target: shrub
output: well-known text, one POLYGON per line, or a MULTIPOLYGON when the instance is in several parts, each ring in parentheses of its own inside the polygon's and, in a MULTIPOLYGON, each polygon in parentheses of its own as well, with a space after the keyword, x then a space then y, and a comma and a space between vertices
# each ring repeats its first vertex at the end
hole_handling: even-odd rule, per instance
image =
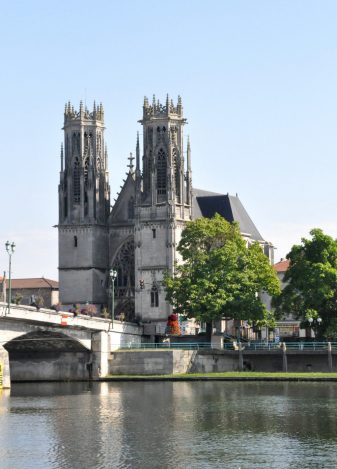
POLYGON ((15 297, 13 298, 14 302, 16 305, 20 305, 23 298, 23 297, 20 293, 16 293, 15 297))
POLYGON ((170 335, 181 335, 181 332, 179 323, 178 319, 178 315, 173 313, 168 317, 167 326, 167 333, 170 335))

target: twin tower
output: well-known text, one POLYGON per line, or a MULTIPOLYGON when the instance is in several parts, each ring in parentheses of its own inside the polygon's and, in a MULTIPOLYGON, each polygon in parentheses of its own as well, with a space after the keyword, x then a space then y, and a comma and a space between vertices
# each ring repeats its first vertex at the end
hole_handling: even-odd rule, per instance
POLYGON ((165 300, 165 293, 162 283, 164 271, 173 271, 177 255, 176 248, 186 222, 192 219, 192 208, 191 155, 189 141, 185 147, 183 130, 186 123, 180 96, 176 105, 167 96, 166 105, 162 104, 153 97, 152 104, 145 97, 141 122, 143 129, 143 141, 142 150, 137 136, 135 166, 134 158, 130 156, 129 170, 114 204, 111 208, 107 150, 104 138, 104 112, 102 104, 90 111, 81 104, 78 112, 69 103, 65 106, 64 121, 64 145, 61 150, 61 166, 59 190, 59 274, 61 303, 66 306, 76 303, 81 305, 94 304, 98 311, 105 306, 111 310, 111 282, 109 275, 111 268, 117 272, 114 291, 115 317, 126 320, 138 319, 155 323, 158 327, 157 331, 164 330, 168 316, 171 311, 170 306, 165 300))

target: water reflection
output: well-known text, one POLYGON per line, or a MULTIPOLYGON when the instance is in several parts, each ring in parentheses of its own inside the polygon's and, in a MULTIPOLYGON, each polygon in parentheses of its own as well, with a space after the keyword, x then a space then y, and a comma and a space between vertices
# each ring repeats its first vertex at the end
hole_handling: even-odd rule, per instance
POLYGON ((5 392, 0 395, 0 454, 1 468, 44 468, 173 468, 299 468, 334 467, 337 456, 337 385, 333 383, 290 383, 158 382, 120 383, 24 383, 14 385, 10 394, 5 392))

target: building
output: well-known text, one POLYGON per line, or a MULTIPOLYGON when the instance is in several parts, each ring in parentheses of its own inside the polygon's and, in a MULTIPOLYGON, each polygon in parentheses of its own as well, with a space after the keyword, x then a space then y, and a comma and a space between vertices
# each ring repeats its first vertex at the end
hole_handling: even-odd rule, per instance
POLYGON ((1 302, 5 302, 6 300, 6 280, 5 271, 3 277, 0 276, 0 300, 1 302))
POLYGON ((192 188, 191 144, 184 141, 184 128, 187 122, 183 112, 182 100, 179 96, 176 106, 167 96, 166 103, 162 104, 154 98, 150 105, 148 98, 144 99, 142 119, 138 122, 143 126, 143 139, 142 146, 137 135, 135 159, 130 153, 128 171, 114 204, 110 208, 110 193, 107 150, 104 139, 104 110, 101 104, 90 111, 81 104, 78 112, 69 102, 65 107, 64 120, 64 145, 61 149, 61 166, 59 190, 59 265, 60 299, 63 305, 91 303, 99 307, 109 306, 111 299, 110 268, 118 273, 114 284, 115 316, 130 320, 139 320, 155 324, 157 333, 164 330, 171 307, 165 300, 165 292, 162 285, 163 273, 168 270, 172 272, 179 257, 176 249, 186 222, 202 216, 211 217, 218 212, 229 221, 238 221, 243 237, 249 242, 258 241, 269 258, 273 262, 273 245, 264 240, 247 213, 238 197, 200 190, 192 188))
MULTIPOLYGON (((284 315, 281 320, 277 321, 275 335, 282 340, 297 339, 300 337, 305 337, 306 331, 300 328, 300 321, 294 319, 294 318, 290 311, 289 313, 284 315)), ((284 277, 286 272, 289 267, 290 261, 286 259, 281 259, 279 262, 274 264, 273 267, 280 281, 281 286, 282 290, 286 284, 284 281, 284 277)))
MULTIPOLYGON (((33 303, 39 303, 43 307, 48 308, 59 303, 59 285, 57 281, 52 280, 42 277, 40 278, 33 278, 11 279, 11 297, 13 303, 17 302, 18 304, 29 305, 33 303)), ((9 282, 7 280, 7 299, 8 297, 9 282)))

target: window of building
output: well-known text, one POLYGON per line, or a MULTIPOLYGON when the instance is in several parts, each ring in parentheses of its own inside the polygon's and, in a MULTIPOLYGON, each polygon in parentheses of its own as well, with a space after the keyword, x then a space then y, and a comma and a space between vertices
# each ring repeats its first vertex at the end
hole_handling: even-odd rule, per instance
POLYGON ((77 236, 74 236, 74 247, 78 247, 78 240, 77 236))
POLYGON ((80 203, 80 166, 78 157, 77 156, 74 163, 73 174, 73 199, 74 203, 80 203))
POLYGON ((89 160, 90 159, 86 158, 84 164, 84 181, 86 186, 88 182, 88 174, 89 164, 89 160))
POLYGON ((156 238, 156 229, 152 229, 152 232, 153 238, 156 238))
POLYGON ((150 293, 151 297, 151 307, 158 307, 159 305, 159 294, 158 289, 156 285, 153 285, 150 293))
POLYGON ((165 195, 167 187, 166 188, 167 182, 167 161, 165 152, 161 149, 160 149, 157 156, 157 191, 158 195, 165 195))
POLYGON ((180 161, 177 152, 178 151, 174 148, 172 152, 173 168, 174 172, 175 188, 177 200, 180 201, 181 186, 180 177, 180 161))

